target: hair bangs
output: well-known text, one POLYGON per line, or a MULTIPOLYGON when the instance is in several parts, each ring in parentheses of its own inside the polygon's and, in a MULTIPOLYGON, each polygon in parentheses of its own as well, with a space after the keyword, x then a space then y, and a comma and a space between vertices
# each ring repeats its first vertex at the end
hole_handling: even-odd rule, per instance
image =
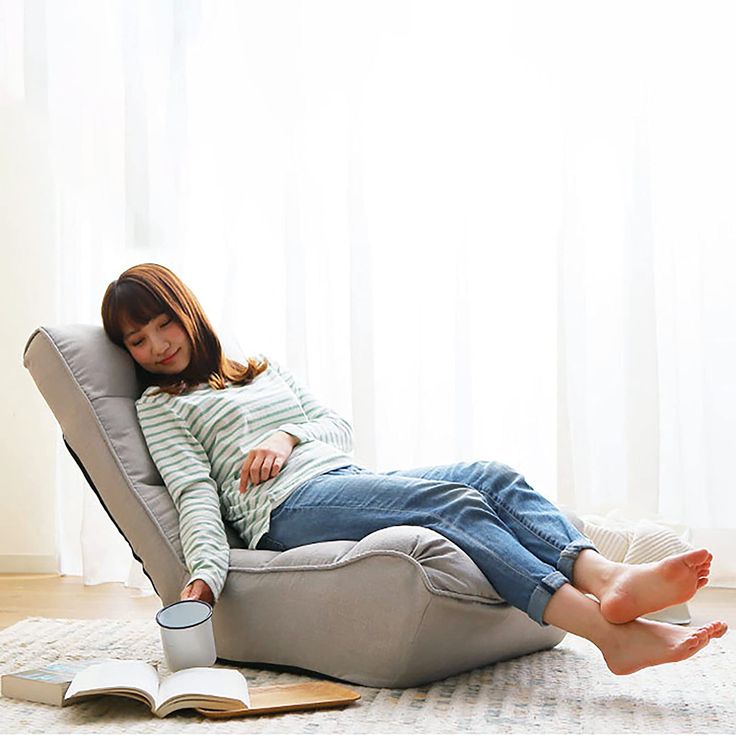
POLYGON ((113 297, 114 304, 111 304, 111 316, 114 315, 111 327, 115 338, 122 344, 124 337, 124 329, 128 326, 139 327, 143 326, 156 317, 163 313, 171 315, 171 311, 162 300, 140 283, 127 279, 118 282, 113 297))

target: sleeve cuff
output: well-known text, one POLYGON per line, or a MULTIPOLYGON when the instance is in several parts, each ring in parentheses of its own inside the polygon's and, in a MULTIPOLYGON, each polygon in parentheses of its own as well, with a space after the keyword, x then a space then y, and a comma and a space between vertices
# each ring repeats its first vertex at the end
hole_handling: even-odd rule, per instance
POLYGON ((292 435, 298 438, 301 443, 309 441, 310 437, 302 430, 298 424, 289 423, 280 426, 277 431, 282 431, 292 435))
POLYGON ((219 598, 224 586, 224 580, 220 583, 217 582, 213 576, 206 572, 198 572, 192 574, 184 587, 190 584, 195 580, 200 579, 204 581, 210 588, 213 594, 216 603, 219 598))

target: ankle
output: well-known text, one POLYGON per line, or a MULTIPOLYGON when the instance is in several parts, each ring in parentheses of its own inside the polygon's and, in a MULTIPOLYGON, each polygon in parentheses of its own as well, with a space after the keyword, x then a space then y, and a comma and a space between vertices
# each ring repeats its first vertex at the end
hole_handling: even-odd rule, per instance
POLYGON ((593 595, 600 601, 605 592, 610 588, 618 573, 620 565, 605 558, 596 551, 589 549, 585 549, 580 552, 573 566, 573 586, 584 593, 593 595))
POLYGON ((619 640, 615 637, 620 627, 611 624, 602 616, 599 603, 587 596, 570 584, 566 584, 557 590, 551 597, 543 616, 544 622, 591 641, 597 647, 602 651, 613 646, 619 640))

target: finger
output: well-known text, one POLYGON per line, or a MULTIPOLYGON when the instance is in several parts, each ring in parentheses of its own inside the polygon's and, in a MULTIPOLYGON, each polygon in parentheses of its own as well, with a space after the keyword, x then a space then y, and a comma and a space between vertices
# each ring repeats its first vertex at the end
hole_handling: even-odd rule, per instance
POLYGON ((254 457, 250 452, 245 461, 241 470, 240 488, 240 492, 243 493, 247 490, 248 481, 248 477, 250 472, 251 465, 253 461, 254 457))
POLYGON ((274 456, 267 456, 264 460, 261 470, 259 479, 262 481, 268 480, 271 475, 271 471, 274 460, 274 456))
POLYGON ((257 485, 260 481, 260 474, 263 461, 263 456, 257 455, 252 464, 250 468, 249 476, 252 484, 257 485))
POLYGON ((282 459, 277 457, 274 460, 272 467, 270 476, 273 478, 279 473, 283 463, 282 459))

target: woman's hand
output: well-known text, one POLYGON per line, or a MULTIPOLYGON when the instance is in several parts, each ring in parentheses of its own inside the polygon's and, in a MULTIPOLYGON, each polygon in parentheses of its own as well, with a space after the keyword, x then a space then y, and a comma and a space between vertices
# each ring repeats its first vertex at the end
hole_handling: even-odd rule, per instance
POLYGON ((183 589, 180 596, 180 600, 185 600, 189 599, 205 601, 212 606, 214 606, 215 601, 213 593, 208 584, 203 579, 196 579, 183 589))
POLYGON ((298 438, 283 431, 277 431, 262 443, 249 451, 241 470, 240 492, 244 493, 248 487, 248 482, 254 485, 274 477, 279 473, 292 451, 294 446, 299 442, 298 438))

